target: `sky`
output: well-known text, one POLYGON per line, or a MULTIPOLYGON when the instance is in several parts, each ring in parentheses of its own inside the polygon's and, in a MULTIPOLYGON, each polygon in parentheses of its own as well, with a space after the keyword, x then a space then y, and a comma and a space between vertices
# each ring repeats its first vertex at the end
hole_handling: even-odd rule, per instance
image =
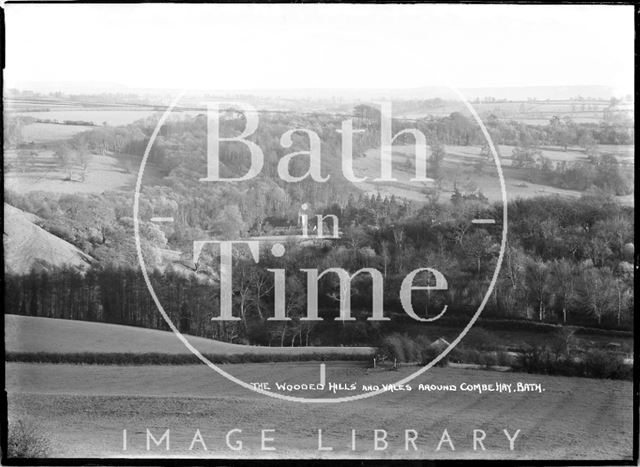
POLYGON ((579 5, 346 5, 290 4, 286 5, 66 4, 6 4, 5 9, 6 33, 6 60, 5 79, 9 87, 24 87, 24 83, 41 82, 109 83, 135 88, 194 89, 410 88, 435 85, 473 87, 561 85, 607 85, 624 94, 633 92, 634 15, 633 6, 579 5))

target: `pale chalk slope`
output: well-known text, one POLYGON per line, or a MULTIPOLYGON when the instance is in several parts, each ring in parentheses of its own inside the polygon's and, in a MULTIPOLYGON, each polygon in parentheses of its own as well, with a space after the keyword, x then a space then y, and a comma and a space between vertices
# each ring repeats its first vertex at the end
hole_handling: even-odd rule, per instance
POLYGON ((76 247, 36 225, 37 216, 26 212, 4 203, 4 229, 3 233, 5 268, 5 273, 28 274, 34 267, 38 270, 48 270, 69 266, 84 269, 89 265, 92 259, 76 247))

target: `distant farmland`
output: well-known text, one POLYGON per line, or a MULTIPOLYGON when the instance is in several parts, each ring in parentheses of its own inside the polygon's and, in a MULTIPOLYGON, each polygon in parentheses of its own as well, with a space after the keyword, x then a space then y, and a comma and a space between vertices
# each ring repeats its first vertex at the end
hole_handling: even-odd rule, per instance
MULTIPOLYGON (((105 124, 109 126, 121 126, 130 124, 138 120, 144 119, 151 116, 160 114, 165 110, 139 108, 134 107, 112 108, 103 109, 99 108, 91 109, 80 108, 76 109, 72 108, 68 108, 52 107, 45 110, 32 112, 28 111, 14 111, 13 115, 33 118, 39 120, 49 120, 62 122, 67 121, 75 121, 90 122, 97 126, 101 126, 105 124)), ((195 115, 204 111, 196 111, 174 110, 171 115, 195 115)), ((50 125, 45 123, 36 123, 26 126, 29 127, 35 125, 50 125)), ((37 126, 29 131, 37 134, 37 126)), ((53 126, 75 126, 73 125, 59 125, 54 123, 53 126)))
POLYGON ((32 123, 24 126, 22 132, 24 141, 27 143, 41 143, 55 141, 59 141, 69 139, 75 135, 84 131, 90 130, 92 126, 76 125, 67 125, 51 123, 32 123))
MULTIPOLYGON (((602 121, 605 111, 610 105, 610 99, 562 99, 558 100, 511 100, 479 101, 475 100, 471 103, 476 111, 482 116, 492 114, 505 119, 513 119, 523 123, 538 125, 547 124, 552 117, 558 115, 567 116, 577 123, 597 123, 602 121)), ((414 119, 423 118, 430 115, 437 116, 447 116, 454 112, 464 112, 466 108, 462 102, 452 101, 444 101, 439 105, 432 105, 409 104, 405 110, 400 103, 394 114, 399 117, 414 119)), ((633 104, 628 102, 618 103, 618 111, 633 113, 633 104)))
MULTIPOLYGON (((15 150, 9 150, 5 152, 5 187, 20 193, 35 191, 45 191, 55 193, 98 193, 115 190, 133 191, 141 156, 131 155, 91 155, 84 180, 76 176, 73 180, 68 180, 68 171, 63 171, 55 157, 53 150, 37 149, 34 156, 20 164, 15 150)), ((150 164, 145 171, 144 178, 144 183, 149 183, 158 176, 159 170, 150 164)), ((59 127, 65 127, 65 125, 53 125, 59 127)))
MULTIPOLYGON (((445 149, 446 153, 442 166, 442 190, 440 196, 440 202, 447 201, 453 192, 455 185, 462 192, 472 192, 478 189, 492 202, 502 200, 498 175, 493 161, 487 161, 480 172, 476 166, 480 156, 480 146, 453 146, 447 145, 445 149)), ((379 149, 369 149, 363 157, 354 158, 354 172, 356 176, 368 176, 370 179, 358 185, 369 194, 387 196, 393 195, 420 202, 425 202, 424 189, 426 185, 410 181, 415 175, 412 164, 415 158, 415 150, 412 145, 393 147, 394 177, 398 180, 393 182, 374 182, 373 179, 379 177, 380 167, 379 149)), ((546 195, 559 195, 571 197, 579 197, 581 192, 531 182, 527 180, 526 169, 516 169, 511 167, 511 154, 514 146, 499 145, 499 150, 508 200, 546 195)), ((554 162, 570 162, 579 161, 588 162, 583 151, 575 149, 564 151, 553 148, 545 148, 541 150, 543 156, 554 162)), ((633 170, 633 146, 603 146, 602 151, 616 156, 619 161, 629 166, 629 170, 633 170)), ((631 195, 618 197, 619 202, 632 206, 635 196, 631 195)), ((431 153, 427 147, 427 154, 431 153)))
POLYGON ((28 116, 37 119, 44 119, 61 121, 70 120, 92 122, 96 125, 102 125, 105 123, 110 126, 117 126, 129 124, 157 113, 155 110, 144 110, 124 108, 120 109, 93 109, 89 110, 85 109, 64 109, 58 110, 54 108, 53 110, 33 112, 20 112, 16 114, 22 116, 28 116))

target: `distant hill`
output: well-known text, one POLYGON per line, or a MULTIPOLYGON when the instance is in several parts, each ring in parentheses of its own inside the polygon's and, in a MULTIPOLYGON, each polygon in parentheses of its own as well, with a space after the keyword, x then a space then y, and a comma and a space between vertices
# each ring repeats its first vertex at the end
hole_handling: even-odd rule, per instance
MULTIPOLYGON (((405 100, 428 99, 438 98, 457 101, 458 97, 451 88, 443 86, 426 86, 414 88, 362 89, 337 88, 315 89, 262 89, 226 91, 226 94, 291 99, 308 99, 311 95, 314 100, 369 100, 382 99, 405 100)), ((499 100, 525 101, 529 99, 549 100, 566 100, 578 97, 598 99, 623 98, 619 91, 609 86, 595 85, 549 85, 547 86, 511 86, 464 88, 459 89, 467 99, 492 97, 499 100)), ((216 93, 225 94, 222 90, 216 93)))
MULTIPOLYGON (((253 97, 275 99, 303 99, 307 110, 312 100, 364 100, 387 99, 407 100, 440 98, 457 100, 456 94, 444 84, 407 88, 300 88, 209 89, 191 90, 197 103, 204 95, 231 96, 244 98, 253 97)), ((469 99, 490 97, 518 101, 530 99, 544 100, 549 99, 571 99, 581 95, 583 98, 606 99, 613 97, 623 98, 626 94, 632 95, 633 91, 629 89, 616 89, 610 86, 577 84, 573 85, 509 86, 500 86, 469 88, 460 88, 461 92, 469 99)), ((174 96, 178 90, 157 88, 149 89, 128 87, 116 83, 84 82, 26 82, 9 84, 6 88, 15 88, 40 93, 90 94, 97 95, 105 93, 121 94, 130 102, 133 95, 144 96, 154 95, 164 101, 167 96, 174 96)), ((285 108, 294 103, 283 103, 285 108)))
POLYGON ((38 270, 49 270, 69 266, 76 267, 81 270, 87 268, 93 259, 68 242, 44 230, 35 223, 39 217, 4 203, 4 229, 3 234, 5 269, 5 273, 27 274, 34 268, 38 270))
POLYGON ((509 86, 501 87, 469 88, 461 89, 462 93, 469 99, 492 97, 496 99, 501 99, 515 101, 533 99, 546 100, 544 99, 557 100, 562 100, 573 99, 579 96, 584 98, 601 99, 609 99, 612 97, 624 97, 617 94, 615 89, 609 86, 593 85, 567 85, 565 86, 509 86))

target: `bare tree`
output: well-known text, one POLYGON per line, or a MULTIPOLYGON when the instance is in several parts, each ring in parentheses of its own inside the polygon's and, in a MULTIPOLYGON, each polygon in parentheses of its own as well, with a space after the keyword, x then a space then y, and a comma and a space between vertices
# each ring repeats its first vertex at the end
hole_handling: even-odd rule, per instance
POLYGON ((480 229, 470 234, 462 243, 462 247, 465 254, 473 259, 475 264, 477 273, 481 273, 482 260, 491 256, 493 250, 494 242, 492 238, 485 229, 480 229))
POLYGON ((73 159, 73 154, 71 148, 65 144, 60 144, 56 149, 53 156, 57 159, 59 167, 65 172, 66 172, 66 176, 65 180, 72 180, 72 170, 74 166, 73 159))
MULTIPOLYGON (((300 321, 301 313, 305 306, 306 302, 306 293, 302 284, 299 279, 294 276, 290 276, 286 281, 285 302, 285 315, 291 318, 299 327, 301 322, 300 321)), ((283 326, 281 332, 281 338, 280 345, 284 346, 285 337, 287 332, 287 325, 292 321, 283 321, 283 326)), ((293 347, 293 338, 291 344, 293 347)))
POLYGON ((568 314, 568 306, 574 297, 575 291, 575 282, 576 272, 575 268, 571 262, 565 259, 556 260, 549 264, 549 271, 551 275, 551 279, 550 284, 553 298, 557 305, 562 309, 563 323, 567 324, 568 314))
POLYGON ((541 260, 529 259, 525 267, 525 284, 529 298, 531 301, 535 302, 538 309, 538 317, 539 321, 543 321, 545 317, 545 306, 549 297, 549 286, 548 277, 549 277, 547 265, 541 260))
POLYGON ((263 270, 253 268, 250 274, 251 282, 253 285, 253 292, 250 297, 251 300, 261 320, 264 319, 262 308, 262 299, 272 291, 274 287, 272 282, 267 273, 263 270))
POLYGON ((633 270, 633 264, 624 261, 619 263, 614 272, 615 274, 615 280, 617 296, 617 307, 616 320, 619 327, 622 322, 622 310, 628 306, 633 300, 633 281, 634 277, 633 270))
POLYGON ((606 267, 600 269, 592 267, 582 271, 580 286, 578 289, 578 298, 580 305, 596 318, 599 325, 602 324, 602 319, 616 309, 616 300, 617 296, 615 280, 610 268, 606 267))

